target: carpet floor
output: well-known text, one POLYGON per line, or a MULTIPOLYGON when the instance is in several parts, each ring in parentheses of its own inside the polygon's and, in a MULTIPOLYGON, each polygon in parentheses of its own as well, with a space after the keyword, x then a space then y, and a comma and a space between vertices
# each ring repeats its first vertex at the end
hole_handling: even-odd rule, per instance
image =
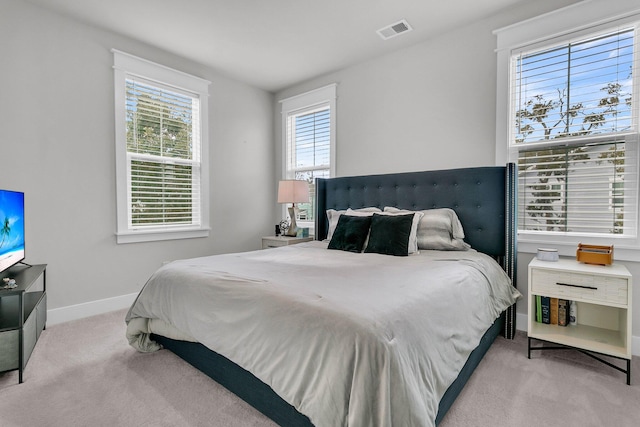
MULTIPOLYGON (((18 385, 18 371, 0 373, 0 427, 142 426, 226 426, 275 426, 273 422, 228 391, 168 351, 145 354, 137 353, 125 340, 124 310, 48 327, 42 334, 25 371, 23 384, 18 385)), ((632 368, 632 386, 627 386, 623 374, 575 351, 553 351, 535 352, 529 361, 526 356, 526 336, 519 332, 515 340, 498 338, 443 421, 440 427, 561 426, 566 427, 605 426, 632 427, 640 424, 640 360, 634 356, 632 368)))

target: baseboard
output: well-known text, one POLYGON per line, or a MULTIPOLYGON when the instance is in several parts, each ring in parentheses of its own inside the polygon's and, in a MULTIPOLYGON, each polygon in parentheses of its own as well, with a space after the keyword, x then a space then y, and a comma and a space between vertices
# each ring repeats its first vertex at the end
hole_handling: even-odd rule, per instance
MULTIPOLYGON (((526 332, 527 330, 528 319, 526 314, 518 313, 516 315, 516 329, 526 332)), ((631 351, 633 356, 640 356, 640 336, 632 336, 632 342, 631 351)))
POLYGON ((137 297, 138 293, 131 294, 83 303, 49 310, 47 312, 47 326, 84 318, 100 314, 127 308, 131 306, 137 297))

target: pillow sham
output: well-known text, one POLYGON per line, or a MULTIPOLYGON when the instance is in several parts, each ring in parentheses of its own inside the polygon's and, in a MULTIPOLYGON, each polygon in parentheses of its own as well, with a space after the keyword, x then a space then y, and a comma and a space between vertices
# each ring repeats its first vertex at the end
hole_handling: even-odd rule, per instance
MULTIPOLYGON (((420 210, 423 214, 418 225, 417 234, 417 243, 418 249, 431 250, 455 250, 464 251, 469 249, 471 246, 464 242, 464 233, 463 228, 454 210, 449 208, 420 210)), ((400 209, 393 207, 385 207, 384 212, 405 213, 415 212, 413 211, 400 209)))
MULTIPOLYGON (((347 210, 341 210, 327 209, 326 213, 328 221, 328 230, 326 239, 330 241, 332 237, 338 223, 340 215, 347 213, 347 210)), ((353 210, 355 212, 382 212, 382 210, 373 206, 364 208, 353 210)))
POLYGON ((386 215, 375 213, 372 217, 368 243, 364 253, 377 253, 386 255, 403 256, 407 256, 409 252, 408 250, 409 242, 414 215, 413 213, 404 215, 386 215))
POLYGON ((362 252, 368 235, 371 222, 371 216, 351 216, 343 213, 339 218, 336 228, 328 245, 328 249, 334 249, 358 253, 362 252))

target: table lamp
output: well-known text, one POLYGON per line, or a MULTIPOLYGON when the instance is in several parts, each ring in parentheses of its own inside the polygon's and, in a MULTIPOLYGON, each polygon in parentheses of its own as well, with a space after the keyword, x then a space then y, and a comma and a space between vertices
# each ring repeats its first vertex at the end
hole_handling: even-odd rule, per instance
POLYGON ((290 226, 286 233, 287 236, 296 236, 298 231, 296 223, 296 215, 298 211, 295 205, 297 203, 309 203, 309 185, 307 181, 297 180, 280 180, 278 188, 278 203, 292 203, 292 206, 288 208, 289 215, 291 221, 290 226))

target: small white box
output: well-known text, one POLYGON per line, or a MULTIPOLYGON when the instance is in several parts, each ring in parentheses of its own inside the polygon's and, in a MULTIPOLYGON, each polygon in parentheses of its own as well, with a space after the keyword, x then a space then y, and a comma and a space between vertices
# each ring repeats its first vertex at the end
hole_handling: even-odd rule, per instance
POLYGON ((554 262, 558 261, 559 257, 558 251, 557 249, 547 248, 538 248, 536 257, 538 260, 545 261, 549 261, 554 262))

